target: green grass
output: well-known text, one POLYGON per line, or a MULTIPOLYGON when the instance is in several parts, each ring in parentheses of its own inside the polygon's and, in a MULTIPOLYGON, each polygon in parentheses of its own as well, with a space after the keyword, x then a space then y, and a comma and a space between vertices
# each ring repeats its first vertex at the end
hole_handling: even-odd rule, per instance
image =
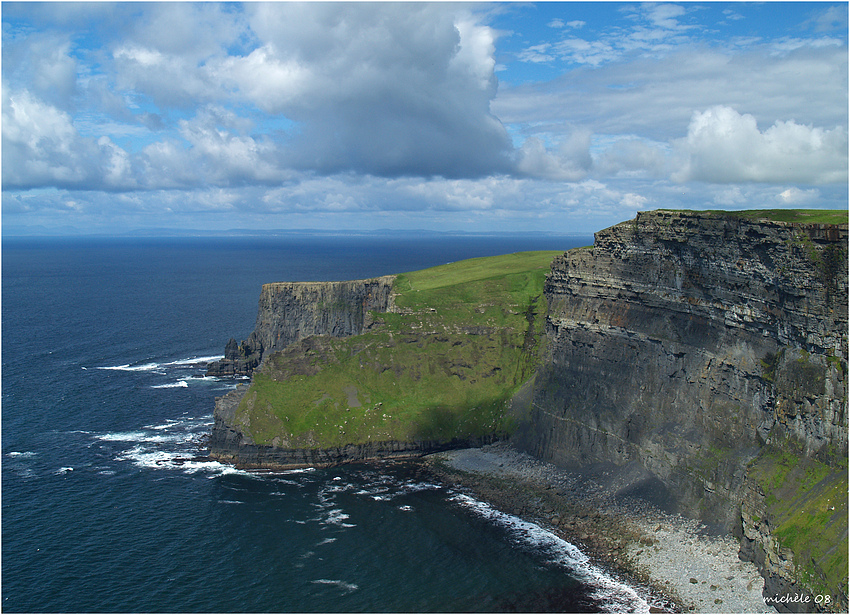
MULTIPOLYGON (((805 209, 764 209, 758 210, 729 211, 725 210, 710 210, 700 211, 695 213, 714 213, 720 215, 751 220, 767 219, 771 221, 790 222, 809 224, 848 224, 848 210, 805 209)), ((688 211, 686 210, 667 210, 671 211, 688 211)))
POLYGON ((473 259, 397 276, 395 285, 397 313, 375 314, 384 324, 370 333, 342 339, 324 337, 306 340, 268 358, 263 370, 255 374, 251 387, 237 410, 236 421, 257 444, 276 444, 289 448, 325 448, 376 441, 447 440, 505 434, 511 431, 512 422, 505 412, 506 404, 519 387, 533 375, 544 339, 545 300, 541 297, 544 279, 557 252, 546 251, 473 259))
POLYGON ((773 221, 789 222, 811 224, 848 224, 848 210, 832 210, 812 209, 808 210, 796 209, 768 209, 763 210, 729 211, 723 213, 727 215, 751 220, 766 219, 773 221))
POLYGON ((805 456, 790 445, 780 446, 766 446, 751 465, 749 472, 765 493, 769 519, 781 548, 790 548, 798 575, 813 594, 831 594, 836 597, 836 588, 846 587, 848 571, 848 479, 846 458, 834 467, 805 456))

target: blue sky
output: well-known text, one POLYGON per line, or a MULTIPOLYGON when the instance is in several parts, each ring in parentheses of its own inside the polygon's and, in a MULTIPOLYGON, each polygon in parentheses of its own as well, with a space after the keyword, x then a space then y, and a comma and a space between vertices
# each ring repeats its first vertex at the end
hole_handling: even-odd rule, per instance
POLYGON ((591 232, 652 209, 841 208, 848 207, 848 3, 391 3, 2 3, 2 232, 122 232, 137 229, 429 229, 433 230, 591 232))

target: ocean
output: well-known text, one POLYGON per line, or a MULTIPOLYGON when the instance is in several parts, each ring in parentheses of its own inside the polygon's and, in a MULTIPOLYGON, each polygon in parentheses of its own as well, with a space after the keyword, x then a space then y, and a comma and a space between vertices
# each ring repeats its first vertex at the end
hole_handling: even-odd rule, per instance
POLYGON ((460 491, 417 479, 409 463, 379 463, 277 473, 247 472, 201 458, 211 428, 214 400, 235 386, 234 382, 203 377, 205 362, 220 357, 228 338, 245 339, 253 328, 263 282, 354 279, 414 270, 464 258, 536 249, 563 249, 592 243, 591 236, 340 236, 306 235, 211 238, 5 238, 2 247, 2 609, 6 612, 376 612, 646 611, 649 607, 641 593, 588 559, 577 548, 539 527, 498 511, 460 491))

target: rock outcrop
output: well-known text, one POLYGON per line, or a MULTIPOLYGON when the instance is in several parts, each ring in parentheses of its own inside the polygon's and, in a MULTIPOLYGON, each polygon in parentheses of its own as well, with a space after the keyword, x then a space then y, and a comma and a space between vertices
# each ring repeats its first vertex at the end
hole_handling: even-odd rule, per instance
POLYGON ((789 550, 780 551, 777 542, 752 526, 753 519, 770 524, 765 497, 748 474, 766 446, 794 451, 795 458, 847 461, 847 392, 848 320, 847 227, 748 220, 715 213, 657 211, 596 233, 594 248, 571 251, 555 261, 547 281, 549 356, 537 374, 532 413, 518 432, 514 442, 540 458, 574 468, 603 463, 618 468, 642 467, 663 485, 675 510, 742 537, 749 555, 757 553, 772 592, 790 591, 797 577, 789 550))
POLYGON ((223 359, 208 366, 207 376, 250 376, 267 354, 283 349, 295 341, 314 335, 328 335, 334 337, 346 337, 359 334, 372 327, 371 312, 389 312, 393 307, 392 284, 396 276, 384 276, 372 279, 334 282, 281 282, 262 285, 256 326, 248 339, 239 344, 233 338, 227 343, 223 359))

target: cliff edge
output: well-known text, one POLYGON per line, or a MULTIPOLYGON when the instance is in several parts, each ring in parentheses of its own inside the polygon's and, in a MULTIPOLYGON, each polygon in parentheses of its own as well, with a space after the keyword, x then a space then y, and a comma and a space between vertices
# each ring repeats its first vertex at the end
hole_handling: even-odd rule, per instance
POLYGON ((622 491, 649 494, 657 503, 741 538, 743 556, 758 562, 767 581, 766 594, 786 594, 804 587, 847 607, 847 390, 848 312, 847 225, 797 224, 711 212, 655 211, 597 233, 593 248, 574 250, 556 259, 546 281, 548 353, 537 374, 532 409, 513 439, 516 445, 541 459, 575 469, 606 468, 608 475, 627 477, 622 491), (822 541, 803 536, 809 530, 822 534, 822 541))
POLYGON ((208 365, 207 376, 237 376, 250 377, 266 355, 278 351, 303 338, 315 335, 329 335, 335 337, 344 337, 361 334, 373 325, 371 313, 393 311, 392 287, 395 276, 384 276, 372 279, 335 282, 282 282, 265 284, 261 289, 256 325, 248 339, 239 344, 232 338, 226 345, 223 359, 208 365))

